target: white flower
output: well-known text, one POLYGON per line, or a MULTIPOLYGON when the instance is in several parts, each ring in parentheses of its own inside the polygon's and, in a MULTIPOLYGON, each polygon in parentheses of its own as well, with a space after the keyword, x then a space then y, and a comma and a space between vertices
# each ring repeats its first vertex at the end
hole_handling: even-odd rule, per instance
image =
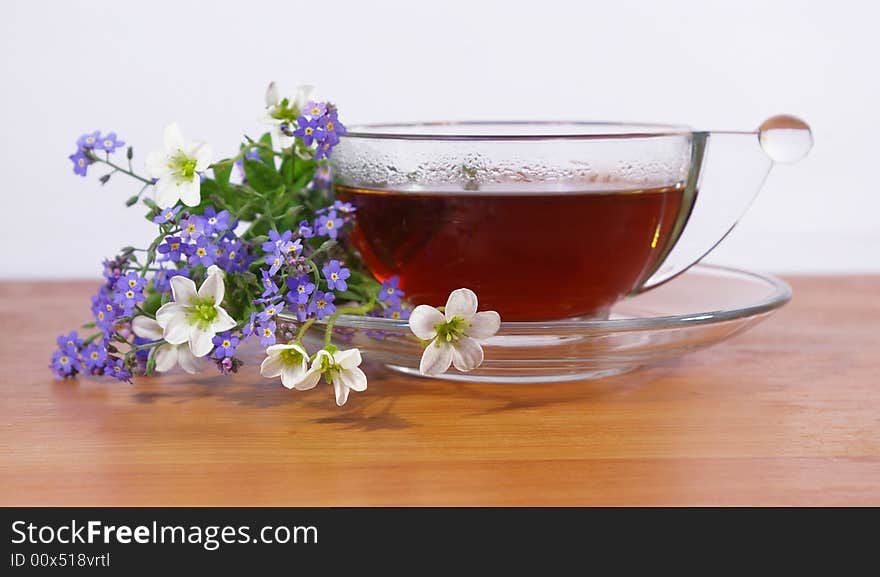
POLYGON ((260 370, 262 377, 271 378, 281 376, 282 383, 287 389, 307 390, 313 388, 318 382, 319 375, 313 380, 306 383, 305 379, 308 369, 308 362, 309 356, 305 349, 299 344, 278 344, 270 346, 266 349, 267 356, 261 364, 260 370))
POLYGON ((340 407, 346 403, 351 390, 361 392, 367 390, 367 377, 359 367, 362 361, 360 352, 357 348, 341 351, 336 350, 330 351, 323 349, 318 352, 310 367, 306 370, 307 353, 299 344, 274 345, 267 348, 268 357, 261 364, 261 375, 268 377, 281 375, 284 386, 301 390, 309 390, 316 386, 322 375, 334 386, 336 404, 340 407))
POLYGON ((216 333, 232 329, 237 324, 220 305, 223 301, 225 289, 222 272, 215 264, 208 268, 206 278, 197 292, 193 281, 181 275, 172 277, 170 281, 174 302, 170 302, 160 307, 156 314, 156 321, 163 330, 163 339, 169 343, 177 345, 188 342, 191 353, 196 357, 202 357, 210 353, 213 348, 212 340, 216 333))
POLYGON ((367 378, 363 371, 358 367, 362 361, 359 349, 355 348, 347 350, 330 352, 324 349, 318 352, 309 372, 317 371, 317 374, 323 374, 332 383, 335 393, 335 399, 338 406, 344 405, 347 401, 350 389, 361 393, 367 389, 367 378))
POLYGON ((437 375, 447 371, 451 363, 460 371, 466 372, 477 368, 483 361, 483 351, 476 339, 484 339, 493 336, 500 328, 500 315, 494 311, 484 311, 477 314, 477 295, 469 289, 461 288, 450 293, 443 313, 431 306, 419 305, 413 311, 409 320, 409 325, 412 331, 420 340, 432 340, 423 353, 420 364, 420 372, 424 375, 437 375))
POLYGON ((207 144, 196 142, 186 143, 177 123, 171 123, 164 129, 164 150, 157 150, 150 153, 146 161, 147 169, 150 176, 159 179, 156 183, 156 201, 160 207, 170 207, 181 201, 188 206, 197 206, 200 202, 200 174, 210 166, 212 158, 212 150, 207 144))
MULTIPOLYGON (((178 363, 187 372, 193 374, 201 371, 200 362, 192 353, 189 347, 186 343, 176 345, 165 342, 154 348, 155 369, 159 372, 165 372, 170 370, 178 363)), ((163 339, 163 330, 156 321, 146 316, 136 316, 132 321, 132 331, 139 337, 153 341, 163 339)))
POLYGON ((271 82, 266 90, 265 100, 267 109, 264 120, 272 126, 270 131, 274 147, 284 149, 294 145, 295 138, 287 135, 282 129, 283 124, 292 132, 296 127, 296 122, 310 100, 314 98, 315 88, 310 85, 302 85, 298 87, 293 98, 281 98, 276 82, 271 82))

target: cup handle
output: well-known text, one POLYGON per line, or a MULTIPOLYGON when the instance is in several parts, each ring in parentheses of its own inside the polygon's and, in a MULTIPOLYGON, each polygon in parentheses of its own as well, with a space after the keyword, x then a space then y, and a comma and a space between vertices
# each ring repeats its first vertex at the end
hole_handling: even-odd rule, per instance
POLYGON ((813 141, 809 126, 794 116, 780 115, 768 119, 754 132, 728 132, 720 131, 692 133, 691 161, 682 199, 685 209, 673 227, 667 248, 656 261, 657 265, 645 275, 646 280, 637 293, 655 287, 682 273, 714 249, 730 232, 754 200, 775 162, 791 162, 804 158, 811 148, 813 141))

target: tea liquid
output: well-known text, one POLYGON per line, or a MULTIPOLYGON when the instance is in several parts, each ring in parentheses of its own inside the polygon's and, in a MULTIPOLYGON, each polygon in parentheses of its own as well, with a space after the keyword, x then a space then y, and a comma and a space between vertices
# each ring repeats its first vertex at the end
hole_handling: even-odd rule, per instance
POLYGON ((337 186, 337 197, 358 207, 352 239, 371 271, 380 281, 397 274, 410 302, 442 306, 451 290, 465 286, 477 292, 481 310, 497 310, 506 321, 544 320, 601 315, 617 300, 641 286, 674 242, 675 221, 687 218, 691 207, 683 204, 683 189, 675 187, 637 190, 543 193, 539 194, 468 191, 430 193, 420 192, 393 192, 337 186))

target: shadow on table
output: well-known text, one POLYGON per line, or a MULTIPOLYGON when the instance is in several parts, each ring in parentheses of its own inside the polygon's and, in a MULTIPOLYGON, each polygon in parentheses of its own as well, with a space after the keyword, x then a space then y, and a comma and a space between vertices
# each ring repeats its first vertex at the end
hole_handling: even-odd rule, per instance
MULTIPOLYGON (((527 410, 555 405, 628 394, 673 373, 679 363, 673 361, 664 365, 623 375, 601 379, 567 383, 511 385, 449 382, 403 376, 378 365, 366 366, 370 379, 370 387, 366 393, 353 393, 345 407, 336 407, 332 392, 317 396, 311 392, 298 392, 285 390, 274 380, 238 375, 233 384, 223 375, 201 376, 194 379, 185 375, 164 376, 160 390, 137 390, 131 395, 134 402, 145 404, 160 402, 185 403, 208 398, 216 399, 242 406, 263 409, 289 405, 299 406, 307 411, 307 418, 316 412, 322 415, 309 420, 315 423, 333 425, 355 430, 398 430, 414 426, 397 408, 399 401, 411 395, 448 400, 461 399, 472 401, 477 410, 469 410, 462 415, 478 416, 512 411, 527 410)), ((140 383, 148 384, 153 379, 142 379, 140 383)))

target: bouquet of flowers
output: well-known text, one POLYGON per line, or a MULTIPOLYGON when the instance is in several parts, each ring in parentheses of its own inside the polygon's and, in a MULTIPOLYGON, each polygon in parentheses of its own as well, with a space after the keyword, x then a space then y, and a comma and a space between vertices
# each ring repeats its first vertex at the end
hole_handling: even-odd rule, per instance
POLYGON ((60 337, 50 367, 59 379, 79 374, 106 375, 130 383, 133 375, 168 371, 178 365, 188 373, 198 373, 209 358, 222 374, 236 373, 243 363, 235 354, 242 342, 257 338, 267 354, 260 368, 263 377, 278 378, 287 389, 312 390, 322 378, 333 386, 337 404, 344 405, 351 390, 364 391, 368 386, 359 349, 340 350, 331 341, 335 319, 344 314, 408 319, 415 337, 427 344, 420 364, 423 374, 444 373, 452 363, 463 372, 479 366, 484 356, 477 339, 493 335, 501 324, 495 311, 476 312, 477 297, 470 289, 456 289, 441 310, 423 304, 411 310, 395 276, 380 282, 373 278, 345 237, 356 219, 356 207, 333 198, 328 158, 346 130, 333 103, 315 100, 311 86, 300 87, 292 98, 281 98, 274 82, 267 89, 265 119, 271 130, 257 139, 246 138, 234 156, 217 160, 206 143, 187 141, 176 123, 167 125, 164 132, 164 148, 146 156, 146 175, 134 171, 134 151, 113 132, 84 134, 77 140, 77 151, 69 157, 75 173, 83 177, 100 166, 108 170, 99 179, 103 185, 117 173, 135 179, 141 188, 125 204, 147 206, 146 217, 158 226, 156 237, 145 248, 125 247, 114 258, 103 261, 104 283, 92 298, 93 321, 82 326, 93 332, 83 339, 76 331, 60 337), (302 339, 317 322, 324 327, 324 347, 310 354, 302 339), (125 160, 118 160, 118 152, 124 148, 125 160))

